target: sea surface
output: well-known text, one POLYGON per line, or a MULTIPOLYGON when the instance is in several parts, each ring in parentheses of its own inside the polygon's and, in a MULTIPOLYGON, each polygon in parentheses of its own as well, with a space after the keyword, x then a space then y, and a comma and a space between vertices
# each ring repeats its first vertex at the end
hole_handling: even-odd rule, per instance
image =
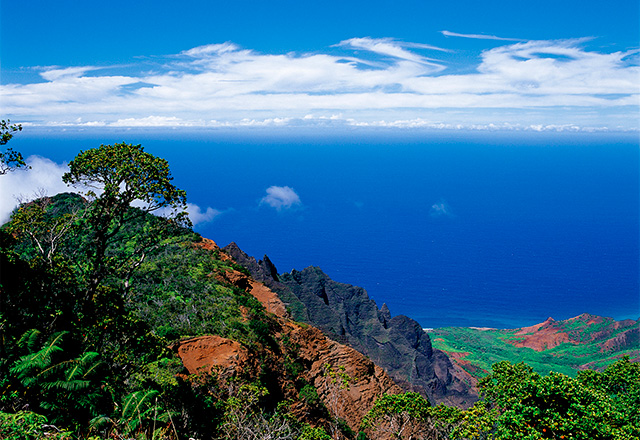
POLYGON ((639 268, 639 143, 637 134, 488 132, 484 133, 371 131, 270 131, 140 130, 68 132, 41 130, 19 132, 10 145, 28 155, 37 154, 59 162, 70 161, 79 151, 114 142, 142 143, 149 152, 168 159, 177 186, 186 190, 190 202, 221 211, 211 222, 196 225, 195 230, 223 246, 234 241, 247 253, 261 259, 266 253, 281 273, 318 265, 336 281, 363 286, 380 307, 385 302, 393 315, 404 314, 416 319, 423 327, 474 326, 509 328, 531 325, 550 317, 562 320, 585 312, 622 319, 640 317, 639 268), (270 186, 289 187, 299 196, 300 203, 275 209, 262 200, 270 186))

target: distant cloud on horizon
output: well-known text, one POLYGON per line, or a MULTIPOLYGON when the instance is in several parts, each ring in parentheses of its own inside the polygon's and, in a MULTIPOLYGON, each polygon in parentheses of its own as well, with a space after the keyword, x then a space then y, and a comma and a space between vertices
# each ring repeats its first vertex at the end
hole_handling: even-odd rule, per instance
POLYGON ((495 41, 486 49, 478 52, 476 63, 460 67, 456 49, 394 39, 364 37, 347 39, 321 52, 272 54, 242 48, 232 42, 204 45, 161 57, 142 57, 126 65, 51 67, 26 68, 30 72, 39 71, 40 81, 0 85, 4 116, 26 125, 74 127, 240 127, 340 126, 401 128, 538 130, 542 127, 575 127, 579 130, 636 130, 640 96, 637 85, 639 52, 637 48, 612 52, 587 49, 588 38, 557 40, 524 40, 494 36, 440 31, 446 36, 495 41))
POLYGON ((291 188, 287 186, 272 186, 266 189, 266 194, 260 201, 260 205, 267 205, 279 211, 301 205, 301 200, 297 193, 291 188))

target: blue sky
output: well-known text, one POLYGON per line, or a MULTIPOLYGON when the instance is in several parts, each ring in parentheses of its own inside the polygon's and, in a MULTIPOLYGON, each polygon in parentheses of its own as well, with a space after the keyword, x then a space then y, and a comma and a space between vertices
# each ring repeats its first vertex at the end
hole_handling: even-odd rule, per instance
POLYGON ((635 0, 616 1, 605 4, 593 1, 460 1, 452 2, 410 1, 292 2, 136 1, 84 2, 64 0, 55 2, 26 0, 1 2, 1 78, 0 101, 2 117, 26 124, 53 126, 90 126, 319 127, 417 127, 455 129, 574 130, 637 130, 640 96, 639 41, 640 8, 635 0))

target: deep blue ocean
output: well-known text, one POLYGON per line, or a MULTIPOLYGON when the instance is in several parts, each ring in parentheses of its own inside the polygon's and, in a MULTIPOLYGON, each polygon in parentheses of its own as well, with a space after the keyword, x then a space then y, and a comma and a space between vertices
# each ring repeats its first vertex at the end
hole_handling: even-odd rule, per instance
POLYGON ((245 252, 260 259, 266 253, 281 272, 317 265, 337 281, 364 287, 379 306, 386 302, 393 314, 406 314, 425 327, 458 326, 520 327, 543 321, 549 316, 562 320, 585 312, 622 319, 640 317, 639 262, 639 143, 637 134, 487 132, 483 133, 361 131, 328 132, 282 131, 221 132, 209 131, 99 131, 67 133, 25 130, 12 140, 12 146, 26 155, 37 154, 61 162, 70 160, 81 150, 112 142, 142 143, 148 152, 168 159, 177 186, 187 190, 189 202, 223 211, 210 223, 198 225, 195 230, 223 246, 234 240, 245 252), (278 211, 260 202, 268 186, 290 186, 299 196, 302 204, 278 211))

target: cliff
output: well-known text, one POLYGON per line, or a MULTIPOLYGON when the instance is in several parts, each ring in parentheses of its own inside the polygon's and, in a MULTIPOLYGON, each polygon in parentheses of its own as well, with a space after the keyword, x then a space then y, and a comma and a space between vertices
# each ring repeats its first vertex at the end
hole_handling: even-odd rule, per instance
POLYGON ((234 242, 224 248, 239 264, 247 268, 255 279, 259 280, 276 292, 286 305, 293 318, 317 327, 333 340, 347 344, 380 366, 406 391, 416 391, 429 398, 432 404, 443 403, 467 408, 478 399, 474 387, 476 379, 459 366, 451 361, 443 351, 433 349, 429 336, 415 320, 401 315, 392 317, 385 304, 379 309, 363 288, 336 282, 316 267, 309 267, 301 271, 279 274, 271 261, 265 256, 263 260, 258 261, 244 253, 234 242))
MULTIPOLYGON (((173 347, 190 374, 204 373, 215 374, 218 380, 224 383, 233 377, 242 377, 250 381, 260 376, 262 381, 267 383, 271 397, 293 401, 292 412, 298 419, 314 424, 329 426, 331 415, 344 420, 356 433, 363 417, 383 393, 395 394, 403 391, 385 371, 355 349, 330 339, 315 327, 294 322, 289 318, 284 304, 273 291, 264 284, 237 270, 228 270, 215 276, 222 282, 227 282, 249 293, 259 300, 273 320, 271 327, 275 343, 258 357, 249 348, 233 340, 213 335, 182 340, 173 347), (300 382, 310 384, 317 390, 318 396, 326 409, 315 407, 299 397, 300 382), (328 374, 328 370, 341 372, 351 378, 347 388, 341 390, 328 374), (292 378, 289 370, 297 368, 295 363, 300 367, 296 377, 292 378)), ((216 252, 217 246, 210 240, 204 240, 203 248, 216 252)), ((220 253, 221 258, 230 258, 220 253)))

